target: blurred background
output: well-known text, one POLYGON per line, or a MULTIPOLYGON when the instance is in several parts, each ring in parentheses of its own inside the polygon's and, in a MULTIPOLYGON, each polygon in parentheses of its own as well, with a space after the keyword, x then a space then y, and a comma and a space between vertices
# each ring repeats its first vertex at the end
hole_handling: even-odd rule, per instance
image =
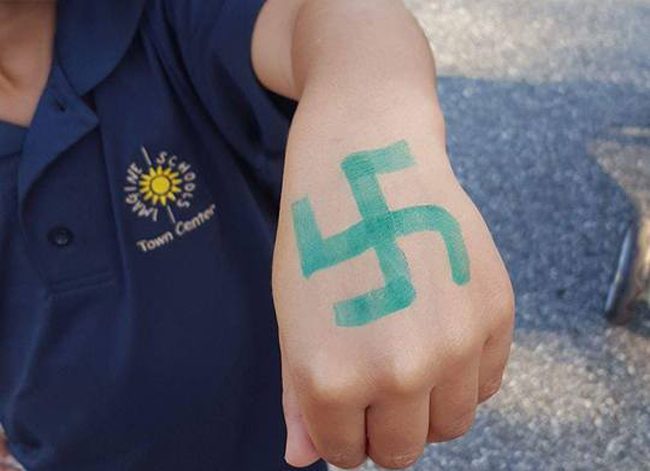
MULTIPOLYGON (((517 294, 518 320, 511 360, 501 393, 481 407, 472 433, 452 443, 432 446, 412 470, 650 470, 650 312, 641 310, 626 327, 611 327, 603 317, 604 300, 613 275, 624 234, 637 206, 647 214, 650 207, 650 0, 406 0, 432 42, 438 65, 440 98, 447 118, 450 154, 457 173, 486 218, 510 270, 517 294)), ((369 464, 363 470, 378 469, 369 464)))

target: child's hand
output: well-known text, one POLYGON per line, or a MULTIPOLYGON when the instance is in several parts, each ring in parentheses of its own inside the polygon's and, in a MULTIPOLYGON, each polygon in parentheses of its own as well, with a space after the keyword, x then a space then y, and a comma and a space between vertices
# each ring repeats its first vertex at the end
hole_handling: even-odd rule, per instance
POLYGON ((257 25, 252 57, 260 80, 279 93, 300 99, 287 149, 282 200, 274 264, 274 295, 280 332, 288 432, 287 459, 292 465, 306 465, 320 457, 343 468, 358 465, 368 455, 383 467, 405 467, 419 456, 426 441, 444 441, 463 435, 472 424, 476 406, 498 390, 508 355, 513 327, 513 296, 508 276, 481 215, 456 180, 446 156, 444 123, 435 92, 435 69, 427 42, 410 14, 395 0, 269 0, 257 25))
MULTIPOLYGON (((371 205, 377 194, 371 183, 364 179, 354 192, 339 166, 339 144, 336 152, 319 145, 314 152, 328 154, 316 175, 292 179, 286 190, 275 261, 274 290, 282 341, 286 416, 289 434, 286 458, 294 465, 306 465, 319 456, 336 465, 347 468, 360 464, 367 454, 383 467, 406 467, 421 454, 425 441, 446 441, 464 434, 473 422, 476 405, 498 391, 509 350, 513 316, 513 298, 508 277, 488 231, 477 210, 449 173, 428 171, 426 147, 413 146, 414 164, 407 168, 377 176, 381 193, 390 208, 387 216, 368 220, 368 231, 348 229, 359 226, 363 204, 371 205), (322 261, 318 241, 297 210, 307 196, 326 251, 336 260, 322 261), (424 220, 432 213, 431 226, 418 219, 400 218, 420 211, 424 220), (391 224, 404 234, 392 241, 391 224), (346 301, 371 293, 356 303, 346 301), (422 208, 438 208, 428 213, 422 208), (382 234, 371 234, 373 227, 382 234)), ((391 150, 376 156, 389 158, 391 150)), ((398 156, 399 145, 392 150, 398 156)))

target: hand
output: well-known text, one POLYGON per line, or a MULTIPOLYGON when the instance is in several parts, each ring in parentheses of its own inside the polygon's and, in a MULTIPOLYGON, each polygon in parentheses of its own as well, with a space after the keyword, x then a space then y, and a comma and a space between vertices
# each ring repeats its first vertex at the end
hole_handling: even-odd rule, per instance
MULTIPOLYGON (((307 196, 314 218, 324 238, 342 232, 360 221, 360 209, 354 202, 350 181, 344 177, 338 157, 359 150, 359 146, 343 151, 347 142, 310 147, 330 157, 321 161, 316 175, 305 164, 293 167, 289 158, 274 265, 274 293, 280 330, 283 361, 284 404, 288 433, 286 460, 294 466, 306 466, 320 457, 341 468, 357 467, 368 456, 385 468, 407 467, 419 457, 426 442, 441 442, 461 436, 472 426, 477 405, 498 391, 511 344, 514 308, 510 281, 488 230, 475 206, 457 183, 446 162, 443 148, 432 140, 407 139, 414 165, 377 176, 381 192, 392 210, 424 206, 440 208, 457 223, 466 252, 467 272, 464 280, 457 249, 443 243, 443 232, 415 231, 397 239, 397 246, 404 253, 413 293, 391 312, 376 312, 383 305, 368 303, 375 312, 358 312, 356 318, 343 308, 345 301, 386 285, 375 248, 336 263, 320 263, 325 267, 305 273, 305 251, 314 250, 315 243, 304 238, 296 224, 296 202, 307 196)), ((366 180, 360 191, 371 191, 366 180)), ((300 144, 287 153, 297 152, 300 144)))
POLYGON ((273 284, 283 362, 284 404, 288 433, 286 460, 291 464, 304 467, 320 457, 341 468, 355 467, 368 456, 384 467, 408 467, 421 453, 426 441, 444 441, 460 436, 471 426, 477 404, 497 391, 508 356, 513 324, 513 295, 507 273, 482 218, 455 178, 446 157, 444 121, 436 93, 435 65, 426 37, 402 3, 391 0, 268 0, 258 20, 251 54, 258 79, 270 89, 299 101, 287 145, 279 225, 274 257, 273 284))

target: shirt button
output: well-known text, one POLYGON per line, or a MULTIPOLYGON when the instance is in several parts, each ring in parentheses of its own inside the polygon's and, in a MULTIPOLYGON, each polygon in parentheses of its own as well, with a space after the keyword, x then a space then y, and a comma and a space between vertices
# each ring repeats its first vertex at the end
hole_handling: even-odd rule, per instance
POLYGON ((48 239, 51 244, 57 247, 65 247, 71 244, 74 238, 73 234, 71 230, 67 228, 62 226, 58 226, 51 229, 48 234, 48 239))

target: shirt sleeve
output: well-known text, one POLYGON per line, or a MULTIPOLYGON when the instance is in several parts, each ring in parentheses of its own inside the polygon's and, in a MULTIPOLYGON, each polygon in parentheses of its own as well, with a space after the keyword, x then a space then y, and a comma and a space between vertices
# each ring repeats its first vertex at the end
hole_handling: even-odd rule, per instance
POLYGON ((295 102, 279 96, 264 88, 257 79, 253 70, 251 55, 252 36, 257 16, 266 0, 167 0, 168 16, 191 82, 210 115, 229 142, 242 157, 255 167, 266 166, 265 159, 283 158, 290 120, 295 110, 295 102))

